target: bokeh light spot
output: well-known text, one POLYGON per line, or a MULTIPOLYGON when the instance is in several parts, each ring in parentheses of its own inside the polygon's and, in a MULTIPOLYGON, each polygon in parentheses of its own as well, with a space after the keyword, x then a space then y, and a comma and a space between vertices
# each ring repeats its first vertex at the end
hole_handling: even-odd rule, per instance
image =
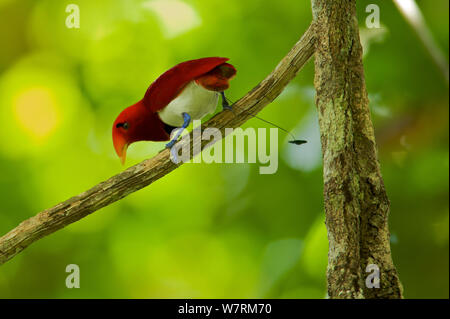
POLYGON ((23 90, 15 96, 13 101, 14 105, 14 113, 18 122, 23 130, 27 132, 30 136, 36 140, 42 140, 49 136, 58 126, 59 118, 57 104, 51 91, 44 87, 34 87, 23 90))
POLYGON ((157 0, 144 3, 144 7, 145 7, 156 13, 163 27, 166 37, 171 38, 186 32, 200 25, 201 24, 201 20, 194 8, 183 2, 178 0, 157 0))

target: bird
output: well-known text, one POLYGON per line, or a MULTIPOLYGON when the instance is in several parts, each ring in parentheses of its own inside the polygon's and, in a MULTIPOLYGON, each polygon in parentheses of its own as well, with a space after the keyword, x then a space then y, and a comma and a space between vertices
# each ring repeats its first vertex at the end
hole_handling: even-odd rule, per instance
POLYGON ((220 95, 222 99, 222 110, 232 110, 223 92, 229 88, 229 82, 236 74, 236 68, 228 62, 230 58, 220 57, 206 57, 180 63, 171 68, 158 77, 147 89, 143 98, 136 103, 126 108, 118 115, 113 124, 112 131, 113 144, 116 152, 122 163, 125 164, 127 150, 130 144, 139 141, 170 141, 165 147, 171 149, 178 139, 183 129, 187 128, 191 120, 198 120, 215 111, 220 95), (179 128, 174 137, 170 140, 172 130, 179 128))

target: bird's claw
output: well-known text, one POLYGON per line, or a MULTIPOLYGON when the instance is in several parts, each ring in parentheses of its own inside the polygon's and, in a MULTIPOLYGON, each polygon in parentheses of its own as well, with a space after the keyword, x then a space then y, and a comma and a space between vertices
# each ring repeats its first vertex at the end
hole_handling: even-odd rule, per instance
POLYGON ((172 156, 172 160, 175 164, 179 164, 180 160, 179 162, 177 151, 176 148, 172 147, 170 150, 170 152, 172 156))
POLYGON ((173 147, 176 142, 176 140, 173 140, 171 141, 165 145, 165 148, 170 150, 171 157, 173 162, 176 164, 180 163, 179 162, 178 155, 175 147, 173 147))
POLYGON ((230 106, 229 100, 225 97, 225 96, 224 92, 220 92, 220 93, 222 97, 222 105, 223 111, 227 110, 233 112, 234 115, 235 113, 233 109, 231 104, 230 106))

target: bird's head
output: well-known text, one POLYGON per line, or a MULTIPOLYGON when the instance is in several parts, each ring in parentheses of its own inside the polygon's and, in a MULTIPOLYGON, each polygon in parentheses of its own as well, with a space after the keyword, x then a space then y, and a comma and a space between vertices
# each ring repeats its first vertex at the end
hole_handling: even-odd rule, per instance
POLYGON ((139 102, 123 110, 115 120, 112 129, 112 135, 114 147, 117 154, 121 160, 122 164, 124 164, 126 159, 126 153, 129 145, 135 142, 147 140, 150 141, 161 141, 168 140, 169 136, 164 129, 164 123, 160 120, 158 115, 149 111, 144 105, 142 101, 139 102))

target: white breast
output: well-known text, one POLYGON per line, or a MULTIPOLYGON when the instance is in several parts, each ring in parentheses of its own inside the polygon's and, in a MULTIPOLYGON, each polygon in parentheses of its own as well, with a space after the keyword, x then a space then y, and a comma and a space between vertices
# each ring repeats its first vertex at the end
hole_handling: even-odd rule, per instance
POLYGON ((215 111, 219 96, 217 92, 208 90, 198 85, 195 81, 191 81, 184 89, 181 94, 169 103, 163 110, 159 112, 159 116, 164 123, 177 127, 181 127, 183 123, 183 118, 182 113, 185 112, 190 115, 192 120, 201 119, 206 115, 215 111))

